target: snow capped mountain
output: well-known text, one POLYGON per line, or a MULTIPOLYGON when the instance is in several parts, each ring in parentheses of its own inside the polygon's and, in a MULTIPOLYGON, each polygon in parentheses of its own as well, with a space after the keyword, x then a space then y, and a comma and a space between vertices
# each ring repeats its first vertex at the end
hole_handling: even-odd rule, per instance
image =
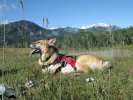
POLYGON ((12 22, 10 20, 10 22, 6 20, 7 21, 4 21, 0 22, 0 27, 1 26, 2 26, 1 24, 5 24, 6 26, 6 30, 8 31, 6 31, 8 35, 7 36, 9 37, 6 37, 10 40, 11 37, 13 39, 18 36, 22 36, 23 35, 22 33, 24 32, 28 34, 26 35, 32 39, 30 40, 36 40, 45 38, 56 37, 62 37, 66 35, 70 35, 69 34, 73 35, 77 34, 81 32, 98 32, 96 33, 112 31, 119 29, 121 29, 118 26, 107 24, 102 23, 94 24, 86 26, 82 26, 81 28, 77 27, 51 27, 46 29, 40 26, 33 22, 25 20, 23 20, 12 22), (9 33, 14 33, 14 35, 13 35, 9 33), (26 27, 23 27, 24 26, 26 27))
POLYGON ((59 27, 50 27, 47 29, 52 30, 57 29, 59 27))
POLYGON ((54 30, 63 29, 64 31, 71 32, 78 32, 80 29, 85 30, 105 30, 106 31, 114 29, 112 30, 116 29, 120 28, 119 27, 115 25, 108 24, 104 23, 97 23, 95 24, 89 25, 78 27, 59 27, 49 28, 50 30, 54 30))
POLYGON ((87 31, 94 32, 104 32, 113 31, 121 28, 115 25, 108 24, 102 23, 98 23, 96 24, 88 25, 88 26, 74 27, 55 27, 49 28, 47 29, 51 30, 51 34, 55 35, 56 36, 63 35, 67 33, 67 34, 72 33, 74 34, 80 32, 80 30, 84 31, 85 32, 89 32, 87 31))
POLYGON ((81 26, 80 29, 85 29, 94 28, 92 27, 97 28, 99 27, 104 28, 109 28, 114 25, 102 23, 96 23, 98 24, 94 24, 85 26, 81 26))

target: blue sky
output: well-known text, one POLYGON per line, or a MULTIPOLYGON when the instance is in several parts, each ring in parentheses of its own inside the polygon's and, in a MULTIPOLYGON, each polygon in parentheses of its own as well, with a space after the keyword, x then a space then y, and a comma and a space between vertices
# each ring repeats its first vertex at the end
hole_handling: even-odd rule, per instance
POLYGON ((133 0, 23 0, 24 2, 24 15, 21 8, 20 7, 19 0, 0 0, 0 17, 2 21, 2 18, 6 19, 10 21, 14 21, 24 19, 32 21, 40 25, 42 25, 43 22, 42 21, 43 17, 48 17, 49 21, 50 22, 49 27, 55 27, 70 26, 77 27, 94 24, 97 23, 104 23, 117 25, 123 27, 127 27, 133 25, 133 0))

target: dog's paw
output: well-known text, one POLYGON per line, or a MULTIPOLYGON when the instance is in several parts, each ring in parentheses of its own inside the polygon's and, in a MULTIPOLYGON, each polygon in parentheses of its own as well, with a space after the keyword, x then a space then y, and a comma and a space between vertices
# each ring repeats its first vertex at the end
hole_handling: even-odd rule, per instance
POLYGON ((49 68, 45 69, 42 69, 42 73, 50 73, 51 74, 55 73, 55 70, 51 69, 47 69, 49 68))
POLYGON ((45 73, 49 71, 46 69, 42 69, 42 73, 45 73))

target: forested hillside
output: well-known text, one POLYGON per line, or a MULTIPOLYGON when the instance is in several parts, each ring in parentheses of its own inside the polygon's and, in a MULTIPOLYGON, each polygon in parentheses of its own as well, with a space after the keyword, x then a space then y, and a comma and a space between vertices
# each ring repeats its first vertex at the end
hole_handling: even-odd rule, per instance
POLYGON ((28 47, 31 42, 34 41, 41 39, 54 38, 56 37, 58 41, 57 43, 58 47, 63 48, 79 48, 86 49, 96 47, 110 47, 113 45, 120 45, 118 44, 125 45, 132 44, 133 42, 133 27, 125 28, 126 29, 121 29, 116 26, 103 27, 95 26, 90 28, 84 29, 68 27, 62 28, 53 29, 53 30, 43 28, 36 24, 32 22, 24 20, 20 20, 22 21, 13 22, 5 25, 0 25, 0 47, 2 47, 4 43, 4 33, 5 35, 5 45, 8 47, 28 47))
POLYGON ((77 48, 75 49, 81 48, 86 49, 96 47, 110 47, 114 45, 128 45, 133 43, 133 27, 129 27, 131 28, 120 29, 115 31, 105 32, 86 32, 80 31, 78 34, 74 35, 76 34, 69 35, 65 35, 64 38, 61 39, 58 45, 61 47, 66 48, 77 48))

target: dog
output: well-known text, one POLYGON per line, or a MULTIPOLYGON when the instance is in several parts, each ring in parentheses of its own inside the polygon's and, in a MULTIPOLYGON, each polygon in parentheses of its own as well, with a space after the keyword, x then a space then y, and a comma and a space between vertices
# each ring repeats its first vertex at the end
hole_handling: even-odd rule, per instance
POLYGON ((40 57, 38 61, 39 65, 44 66, 46 66, 47 67, 42 70, 45 74, 45 72, 55 73, 59 71, 64 74, 67 74, 75 72, 80 72, 87 73, 91 71, 98 70, 103 70, 109 68, 111 68, 112 63, 111 65, 110 61, 107 61, 102 58, 101 58, 97 56, 88 54, 89 55, 81 55, 77 57, 77 59, 74 58, 69 56, 63 55, 60 54, 58 49, 55 46, 56 40, 55 38, 53 39, 39 40, 35 42, 34 42, 29 46, 33 49, 31 53, 32 54, 39 53, 40 55, 40 57))
POLYGON ((39 65, 40 65, 44 68, 41 70, 45 73, 47 72, 54 73, 58 73, 56 72, 61 71, 61 73, 70 73, 75 71, 75 68, 73 68, 76 61, 72 58, 72 57, 59 54, 58 50, 54 45, 56 41, 56 39, 51 39, 47 40, 41 40, 34 42, 30 45, 30 48, 32 48, 32 50, 31 54, 34 54, 39 53, 40 55, 40 57, 38 61, 39 65))

